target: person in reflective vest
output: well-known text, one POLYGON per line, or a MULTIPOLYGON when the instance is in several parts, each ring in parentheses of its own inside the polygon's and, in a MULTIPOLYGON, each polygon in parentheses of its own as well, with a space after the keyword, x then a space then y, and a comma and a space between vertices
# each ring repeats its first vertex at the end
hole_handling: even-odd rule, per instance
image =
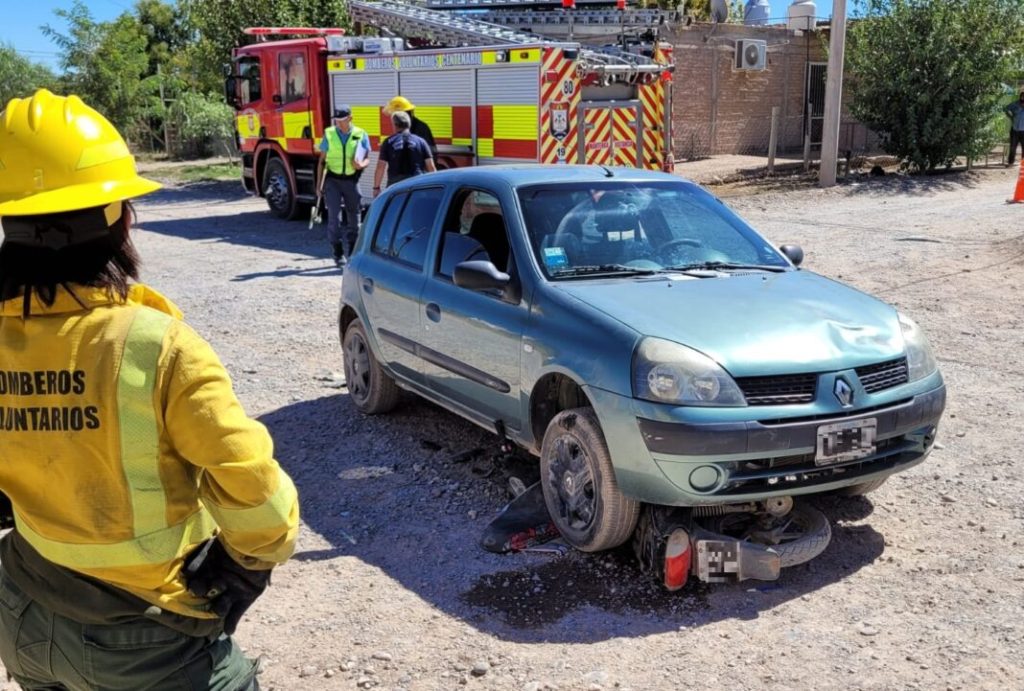
POLYGON ((361 211, 361 196, 357 185, 363 171, 369 164, 370 143, 368 134, 362 129, 352 124, 352 112, 350 106, 342 105, 334 111, 333 119, 334 125, 326 128, 321 141, 317 180, 321 180, 322 166, 327 167, 323 193, 328 212, 327 233, 335 263, 341 267, 347 262, 357 238, 361 211), (339 228, 342 203, 345 211, 345 228, 343 233, 339 228))
POLYGON ((298 496, 293 482, 275 460, 268 430, 247 416, 233 393, 227 372, 208 343, 190 328, 170 300, 136 281, 140 262, 128 230, 133 214, 129 199, 156 191, 160 185, 139 176, 124 140, 106 119, 75 96, 61 97, 41 89, 30 98, 10 100, 0 117, 0 344, 0 512, 9 531, 0 542, 0 658, 10 676, 25 689, 256 689, 257 664, 246 658, 231 637, 243 614, 269 584, 271 569, 287 560, 294 550, 299 520, 298 496))

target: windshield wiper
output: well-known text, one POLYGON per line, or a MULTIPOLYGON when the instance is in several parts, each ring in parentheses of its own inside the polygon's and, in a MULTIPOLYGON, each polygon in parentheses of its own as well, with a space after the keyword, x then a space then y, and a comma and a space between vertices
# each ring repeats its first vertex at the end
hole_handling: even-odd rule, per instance
POLYGON ((787 267, 772 265, 751 264, 717 261, 709 261, 686 264, 670 267, 671 270, 681 271, 704 270, 759 270, 773 272, 784 272, 787 267))
POLYGON ((598 265, 583 265, 570 267, 552 272, 552 277, 555 278, 575 276, 585 276, 599 274, 634 275, 652 275, 657 272, 652 269, 645 269, 627 266, 620 264, 602 264, 598 265))

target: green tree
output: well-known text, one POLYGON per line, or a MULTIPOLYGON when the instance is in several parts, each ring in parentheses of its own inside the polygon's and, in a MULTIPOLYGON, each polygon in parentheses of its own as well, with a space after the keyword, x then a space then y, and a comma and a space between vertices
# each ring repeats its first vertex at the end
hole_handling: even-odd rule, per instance
MULTIPOLYGON (((232 48, 247 43, 247 37, 241 32, 246 27, 267 26, 350 27, 344 0, 282 0, 275 2, 264 0, 182 0, 190 21, 199 34, 199 41, 192 51, 193 63, 208 81, 210 75, 221 75, 221 66, 229 61, 232 48)), ((204 90, 212 90, 215 85, 207 81, 203 83, 204 90)))
POLYGON ((148 74, 147 38, 137 18, 128 12, 111 21, 96 23, 82 0, 75 0, 70 9, 57 9, 56 14, 68 23, 68 33, 61 33, 47 24, 42 30, 61 48, 62 84, 67 92, 77 94, 108 118, 129 140, 140 137, 148 128, 145 118, 163 110, 156 96, 158 84, 148 74))
POLYGON ((1001 83, 1009 80, 1024 53, 1024 0, 864 0, 860 8, 863 19, 851 23, 848 57, 848 78, 852 114, 881 135, 885 150, 901 159, 905 167, 915 171, 931 171, 940 166, 950 166, 958 156, 978 156, 993 147, 991 120, 1003 98, 1001 83))
POLYGON ((146 52, 149 57, 148 74, 155 75, 160 67, 166 70, 174 66, 181 51, 187 48, 192 41, 192 34, 185 7, 180 4, 173 4, 159 0, 136 0, 134 13, 147 40, 146 52))
POLYGON ((0 44, 0 110, 4 107, 11 98, 29 96, 39 88, 55 89, 57 85, 57 78, 48 68, 40 64, 33 62, 18 54, 12 45, 0 44))

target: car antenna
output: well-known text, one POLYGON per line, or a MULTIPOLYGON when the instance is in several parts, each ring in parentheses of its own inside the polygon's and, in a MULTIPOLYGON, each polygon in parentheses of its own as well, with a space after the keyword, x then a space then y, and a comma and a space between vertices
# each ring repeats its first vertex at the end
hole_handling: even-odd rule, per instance
POLYGON ((606 177, 613 177, 614 175, 612 171, 606 166, 604 165, 600 165, 600 166, 605 172, 606 177))

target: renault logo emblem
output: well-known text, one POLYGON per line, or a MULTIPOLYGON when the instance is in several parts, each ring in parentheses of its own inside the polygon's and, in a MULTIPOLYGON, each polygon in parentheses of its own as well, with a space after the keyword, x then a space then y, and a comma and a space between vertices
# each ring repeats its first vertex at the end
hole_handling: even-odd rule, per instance
POLYGON ((851 407, 853 403, 853 390, 849 383, 844 378, 837 378, 834 387, 834 394, 841 405, 845 408, 851 407))

